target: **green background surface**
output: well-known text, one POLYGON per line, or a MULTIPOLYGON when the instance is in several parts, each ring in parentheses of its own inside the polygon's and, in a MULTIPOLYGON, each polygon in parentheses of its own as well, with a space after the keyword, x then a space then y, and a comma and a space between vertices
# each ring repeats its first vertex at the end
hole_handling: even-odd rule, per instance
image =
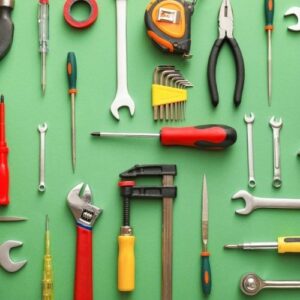
MULTIPOLYGON (((11 254, 15 260, 28 259, 27 267, 11 275, 0 269, 0 300, 41 299, 41 287, 44 245, 44 222, 46 213, 50 215, 56 299, 72 299, 74 271, 76 235, 74 220, 66 204, 66 198, 68 191, 81 181, 89 183, 93 191, 95 204, 105 210, 94 227, 94 298, 109 300, 124 299, 141 300, 160 299, 161 283, 161 203, 157 201, 134 201, 132 208, 132 223, 136 237, 136 290, 130 294, 120 294, 117 290, 117 239, 121 222, 122 208, 117 185, 119 173, 137 164, 174 163, 179 167, 176 182, 178 194, 174 207, 173 299, 202 300, 200 280, 200 218, 202 174, 207 173, 210 215, 209 232, 209 244, 213 281, 211 299, 247 299, 239 290, 239 279, 245 272, 255 272, 265 279, 300 279, 300 260, 298 255, 279 255, 273 251, 256 252, 224 251, 223 244, 250 241, 275 241, 277 236, 300 234, 299 211, 260 210, 248 216, 238 216, 233 213, 242 203, 232 203, 231 196, 240 189, 247 189, 246 127, 243 120, 244 113, 252 111, 257 115, 254 128, 255 166, 257 185, 255 195, 273 197, 299 197, 300 163, 295 156, 300 146, 299 130, 300 34, 287 32, 287 26, 295 22, 295 18, 284 19, 283 15, 289 7, 300 4, 297 0, 277 1, 274 21, 273 50, 274 63, 273 102, 271 108, 267 106, 266 46, 263 1, 233 1, 235 33, 245 60, 246 78, 243 100, 238 110, 233 107, 232 97, 235 80, 235 66, 229 47, 225 47, 220 55, 217 75, 221 99, 217 110, 211 106, 206 77, 207 60, 212 46, 218 34, 218 16, 221 0, 199 0, 192 21, 192 52, 194 56, 189 62, 163 54, 151 44, 145 33, 143 18, 147 1, 128 1, 128 80, 129 90, 136 104, 136 113, 132 119, 125 108, 121 113, 121 121, 117 122, 109 111, 116 89, 116 16, 115 1, 99 1, 100 15, 94 26, 82 32, 66 26, 62 15, 64 0, 51 1, 50 22, 50 52, 48 56, 48 84, 45 98, 41 95, 40 80, 40 59, 38 50, 37 1, 17 1, 13 14, 15 33, 13 48, 0 65, 0 91, 6 95, 7 127, 7 138, 10 149, 11 205, 1 209, 1 215, 18 215, 30 218, 26 223, 1 224, 0 243, 12 238, 25 243, 11 254), (154 123, 150 104, 153 69, 160 64, 175 64, 196 87, 190 89, 185 121, 177 124, 182 126, 215 123, 231 125, 238 130, 238 142, 226 152, 208 153, 186 148, 162 148, 156 140, 91 139, 90 134, 94 130, 157 132, 163 123, 154 123), (77 128, 77 172, 72 174, 70 142, 70 101, 67 93, 66 58, 68 51, 76 51, 78 67, 77 128), (281 139, 283 185, 279 191, 272 188, 273 163, 272 132, 268 124, 272 115, 281 116, 284 122, 281 139), (38 160, 39 138, 37 126, 44 121, 48 122, 46 165, 46 193, 38 194, 38 160)), ((259 293, 256 299, 299 299, 299 291, 270 290, 259 293)), ((161 182, 149 180, 149 184, 161 182)))

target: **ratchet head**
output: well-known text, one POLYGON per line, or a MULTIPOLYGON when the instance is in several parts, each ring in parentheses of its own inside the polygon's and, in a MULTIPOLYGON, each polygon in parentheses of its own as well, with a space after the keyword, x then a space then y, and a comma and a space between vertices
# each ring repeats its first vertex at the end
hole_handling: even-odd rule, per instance
POLYGON ((42 123, 44 124, 40 124, 38 127, 38 131, 41 133, 46 132, 48 128, 47 123, 42 123))
POLYGON ((283 124, 282 119, 280 118, 277 119, 277 117, 276 119, 274 115, 270 120, 269 123, 272 128, 281 128, 283 124))
POLYGON ((0 265, 8 272, 15 272, 21 269, 27 262, 27 260, 25 260, 17 262, 12 261, 10 257, 10 251, 12 248, 19 247, 23 245, 23 243, 19 241, 9 240, 4 243, 0 245, 0 265))
POLYGON ((240 288, 243 293, 249 296, 253 296, 257 294, 260 290, 264 288, 264 283, 262 279, 254 273, 248 273, 241 278, 240 284, 240 288))
POLYGON ((244 119, 244 121, 248 124, 254 123, 255 117, 254 113, 251 112, 249 115, 245 114, 244 119))
POLYGON ((291 7, 291 8, 287 10, 284 16, 286 16, 295 15, 297 18, 297 24, 289 26, 288 29, 292 31, 300 31, 300 7, 291 7))
POLYGON ((236 213, 242 215, 247 215, 251 213, 255 208, 254 201, 254 197, 249 193, 246 191, 243 190, 239 191, 235 194, 232 196, 232 200, 241 199, 243 199, 245 202, 245 207, 241 209, 236 210, 236 213))
POLYGON ((92 228, 98 216, 102 213, 102 209, 99 208, 91 204, 92 193, 88 185, 83 184, 85 183, 80 183, 72 189, 69 193, 67 197, 68 204, 73 214, 77 224, 81 225, 85 227, 92 228))
POLYGON ((229 38, 233 38, 233 14, 231 5, 230 0, 223 0, 221 6, 219 16, 219 37, 220 39, 224 39, 225 37, 229 38))
POLYGON ((111 112, 116 119, 119 120, 120 118, 119 113, 119 109, 122 107, 128 107, 130 112, 130 115, 133 116, 135 111, 135 106, 134 102, 131 97, 128 93, 125 93, 117 92, 117 94, 111 106, 111 112))

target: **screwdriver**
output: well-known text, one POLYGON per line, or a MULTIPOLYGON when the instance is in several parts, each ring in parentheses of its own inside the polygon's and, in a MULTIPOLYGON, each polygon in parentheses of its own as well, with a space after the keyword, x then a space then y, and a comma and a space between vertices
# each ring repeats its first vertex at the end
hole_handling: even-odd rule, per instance
POLYGON ((265 20, 266 18, 265 30, 267 31, 268 37, 268 87, 268 100, 269 106, 271 105, 272 91, 272 53, 271 40, 271 36, 273 29, 274 9, 274 0, 265 0, 265 20))
POLYGON ((123 133, 101 132, 95 132, 91 133, 92 136, 99 137, 143 137, 147 138, 151 137, 159 137, 162 145, 169 146, 181 146, 192 147, 205 150, 222 150, 235 143, 237 136, 236 130, 228 126, 222 125, 203 125, 201 126, 175 128, 177 127, 165 127, 161 129, 160 133, 123 133))
POLYGON ((42 299, 45 300, 50 300, 54 299, 53 286, 53 282, 52 261, 52 257, 50 253, 50 238, 49 223, 49 219, 47 214, 46 216, 46 222, 45 241, 45 245, 44 266, 43 276, 42 287, 42 299))
POLYGON ((38 14, 39 36, 39 50, 41 54, 41 85, 43 94, 45 94, 46 86, 46 56, 48 52, 49 32, 49 1, 47 0, 39 0, 38 14))
POLYGON ((77 68, 76 57, 74 52, 69 52, 67 58, 67 70, 69 89, 69 93, 71 97, 71 128, 72 150, 72 162, 73 172, 75 172, 76 158, 76 134, 75 113, 75 96, 77 93, 76 85, 77 77, 77 68))
POLYGON ((300 253, 300 237, 298 236, 294 237, 290 236, 291 237, 278 237, 277 242, 256 242, 252 243, 234 244, 225 245, 224 248, 227 249, 233 249, 252 250, 264 250, 277 249, 278 254, 291 253, 300 253))
POLYGON ((9 149, 6 142, 5 127, 5 108, 4 97, 5 96, 1 95, 0 100, 0 184, 0 206, 4 206, 8 205, 10 201, 9 196, 9 174, 8 159, 8 155, 9 149))
POLYGON ((203 292, 205 295, 209 295, 211 291, 211 271, 209 258, 210 254, 208 251, 208 199, 207 186, 206 177, 204 174, 203 178, 202 191, 202 241, 202 246, 201 259, 202 257, 201 266, 201 274, 202 288, 203 292))

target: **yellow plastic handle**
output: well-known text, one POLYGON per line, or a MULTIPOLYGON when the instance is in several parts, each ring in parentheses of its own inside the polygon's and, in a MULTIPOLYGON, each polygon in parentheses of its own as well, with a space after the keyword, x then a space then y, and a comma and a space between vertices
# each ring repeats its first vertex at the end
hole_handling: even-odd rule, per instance
POLYGON ((118 268, 118 287, 119 291, 125 292, 129 292, 134 290, 135 286, 135 257, 134 252, 135 236, 118 236, 119 247, 118 268))
POLYGON ((279 237, 278 240, 278 253, 300 253, 300 237, 294 237, 290 236, 292 237, 279 237))

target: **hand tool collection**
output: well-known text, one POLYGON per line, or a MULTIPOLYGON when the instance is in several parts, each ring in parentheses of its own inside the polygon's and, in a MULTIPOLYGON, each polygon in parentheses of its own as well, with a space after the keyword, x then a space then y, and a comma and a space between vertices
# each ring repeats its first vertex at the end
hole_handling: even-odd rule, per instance
MULTIPOLYGON (((136 281, 136 260, 139 265, 141 246, 135 248, 135 237, 131 223, 131 208, 132 200, 137 201, 161 200, 162 205, 161 262, 161 300, 173 300, 173 271, 178 272, 173 266, 173 245, 173 231, 176 211, 182 202, 174 205, 174 199, 178 197, 178 190, 174 183, 177 172, 177 164, 160 163, 135 165, 131 168, 119 174, 120 179, 118 183, 120 195, 122 199, 122 222, 118 238, 117 273, 117 289, 122 293, 133 292, 140 283, 136 281), (155 183, 150 185, 143 185, 142 181, 155 183)), ((145 11, 144 20, 147 33, 151 40, 165 53, 179 55, 185 58, 191 58, 191 22, 197 0, 151 0, 145 11)), ((70 190, 67 196, 67 203, 75 220, 77 235, 73 299, 78 300, 93 300, 93 227, 104 210, 92 204, 92 193, 88 184, 80 183, 70 190)), ((180 146, 194 148, 201 150, 225 150, 235 144, 237 139, 237 131, 231 126, 213 124, 208 125, 173 127, 162 127, 159 133, 140 133, 114 132, 92 132, 91 137, 106 137, 159 138, 161 146, 180 146)), ((173 63, 177 58, 164 55, 165 60, 154 69, 152 85, 152 105, 154 121, 186 121, 187 89, 194 86, 173 63)), ((244 57, 237 41, 233 35, 234 24, 231 0, 220 0, 221 4, 219 15, 219 35, 212 47, 208 60, 207 71, 208 89, 213 107, 218 106, 220 98, 226 95, 219 95, 217 84, 217 65, 222 46, 227 42, 233 55, 236 69, 236 80, 233 101, 236 108, 241 105, 245 79, 245 70, 244 57)), ((116 95, 109 109, 115 119, 120 120, 119 110, 123 107, 127 107, 131 116, 135 114, 135 104, 128 91, 127 52, 127 45, 132 45, 131 40, 127 40, 127 0, 116 0, 117 78, 116 95)), ((205 296, 210 296, 212 288, 212 276, 208 246, 208 192, 206 176, 204 173, 202 184, 201 211, 201 265, 200 276, 202 291, 205 296)), ((97 0, 65 0, 63 13, 66 23, 72 27, 82 29, 89 27, 96 22, 99 10, 97 0), (90 13, 86 19, 78 20, 72 14, 74 7, 81 4, 88 6, 90 13)), ((268 208, 287 209, 300 209, 300 199, 256 197, 242 189, 233 195, 232 199, 244 199, 246 207, 236 210, 237 215, 247 215, 258 209, 268 208)), ((3 94, 0 98, 0 206, 6 206, 10 203, 9 188, 8 148, 6 139, 5 116, 5 103, 3 94)), ((46 61, 49 48, 49 0, 38 0, 39 51, 41 55, 41 85, 43 96, 46 90, 46 61)), ((71 102, 71 153, 73 174, 76 167, 76 131, 75 98, 77 94, 77 64, 75 52, 67 52, 67 70, 68 90, 71 102)), ((278 238, 277 242, 255 242, 224 245, 225 249, 259 250, 276 249, 280 254, 291 253, 300 253, 300 237, 292 235, 278 238)), ((0 61, 8 52, 13 42, 14 28, 11 16, 15 0, 0 0, 0 61)), ((50 239, 49 218, 47 213, 46 218, 41 297, 45 300, 54 300, 54 288, 52 258, 50 250, 50 239)), ((300 288, 300 281, 271 281, 263 280, 254 273, 248 273, 241 278, 240 289, 245 295, 254 296, 263 288, 300 288)), ((282 118, 272 117, 269 122, 273 135, 273 179, 272 184, 274 193, 282 185, 280 147, 280 131, 283 125, 282 118)), ((267 58, 268 102, 271 107, 272 95, 272 37, 274 13, 274 0, 264 0, 265 18, 265 29, 267 33, 268 54, 267 58)), ((256 115, 252 112, 243 116, 247 127, 248 181, 249 188, 255 188, 253 125, 256 115)), ((10 249, 22 246, 22 242, 11 239, 0 245, 0 266, 8 272, 16 272, 26 265, 27 259, 15 262, 10 258, 10 249)), ((38 128, 40 140, 39 165, 39 181, 38 190, 43 193, 46 189, 45 174, 45 141, 48 124, 43 122, 38 128)), ((300 7, 291 7, 284 16, 296 15, 299 23, 288 27, 292 31, 300 31, 300 7)), ((0 215, 0 222, 10 223, 26 221, 25 217, 7 216, 0 215)), ((199 237, 191 227, 188 237, 199 237)), ((181 62, 180 67, 184 69, 186 62, 181 62)), ((192 191, 187 197, 193 198, 192 191)), ((186 67, 187 76, 191 76, 186 67)), ((197 196, 193 200, 197 205, 197 196)), ((221 79, 228 83, 226 77, 221 79)), ((104 159, 111 159, 109 155, 104 159)), ((204 153, 205 158, 209 155, 204 153)))
POLYGON ((172 121, 183 120, 185 119, 185 104, 187 100, 187 93, 186 88, 194 86, 188 81, 184 79, 179 70, 176 70, 174 66, 162 65, 155 68, 153 79, 152 90, 152 102, 154 118, 155 121, 160 120, 172 121))
POLYGON ((135 238, 133 235, 133 231, 130 225, 130 205, 131 199, 162 199, 163 206, 162 223, 162 292, 161 300, 172 300, 172 258, 173 248, 172 244, 173 230, 173 199, 175 199, 177 194, 177 188, 174 184, 174 178, 177 174, 177 169, 176 165, 137 165, 132 168, 120 174, 121 180, 119 185, 123 199, 123 222, 119 239, 118 276, 118 287, 121 292, 128 292, 134 290, 135 286, 135 261, 134 248, 135 238), (162 186, 136 186, 135 181, 128 181, 140 177, 158 177, 162 178, 162 186))
POLYGON ((156 45, 165 52, 182 55, 185 58, 190 58, 191 36, 191 20, 197 0, 190 1, 180 0, 151 0, 146 9, 145 16, 145 22, 148 35, 154 43, 156 45))

